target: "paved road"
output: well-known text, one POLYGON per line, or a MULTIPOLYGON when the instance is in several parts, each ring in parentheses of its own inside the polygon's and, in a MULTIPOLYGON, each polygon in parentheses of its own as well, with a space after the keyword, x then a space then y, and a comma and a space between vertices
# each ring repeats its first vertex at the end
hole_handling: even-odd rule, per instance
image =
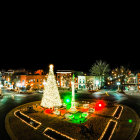
MULTIPOLYGON (((22 95, 14 94, 14 92, 11 92, 4 90, 2 92, 4 96, 3 99, 0 99, 0 137, 5 138, 5 140, 9 140, 10 139, 5 130, 5 122, 4 124, 6 114, 11 110, 17 106, 33 101, 41 100, 42 96, 42 94, 36 93, 37 94, 27 95, 22 95)), ((135 110, 139 116, 140 118, 140 96, 133 96, 125 95, 117 93, 114 91, 110 91, 109 90, 108 95, 104 93, 107 91, 100 91, 102 92, 98 92, 89 94, 76 94, 76 98, 79 99, 101 99, 108 100, 113 102, 117 102, 128 106, 135 110)), ((140 132, 136 138, 136 140, 140 139, 140 132)))
POLYGON ((41 94, 25 95, 20 95, 13 93, 15 92, 11 92, 4 90, 2 92, 4 96, 3 99, 0 99, 0 139, 3 138, 5 140, 10 140, 10 139, 5 129, 5 118, 6 114, 12 110, 14 108, 20 105, 30 102, 34 101, 41 100, 42 95, 41 94))
MULTIPOLYGON (((101 99, 110 101, 119 103, 130 107, 131 108, 138 114, 138 115, 140 119, 140 94, 139 96, 135 95, 135 96, 130 95, 126 95, 118 93, 114 91, 108 91, 102 90, 102 91, 90 94, 91 95, 86 94, 82 94, 84 95, 77 97, 80 98, 82 97, 83 99, 84 97, 88 99, 88 98, 91 99, 89 98, 97 99, 101 99), (108 94, 108 95, 105 93, 106 91, 108 94)), ((136 138, 134 139, 136 140, 140 140, 140 130, 136 138)))

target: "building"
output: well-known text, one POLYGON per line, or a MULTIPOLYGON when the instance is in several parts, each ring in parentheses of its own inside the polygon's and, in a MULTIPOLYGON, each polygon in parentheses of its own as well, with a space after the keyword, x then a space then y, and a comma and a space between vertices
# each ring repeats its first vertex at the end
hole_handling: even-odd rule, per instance
POLYGON ((101 86, 100 77, 98 76, 78 76, 78 89, 89 90, 99 90, 97 89, 101 88, 101 86))
POLYGON ((39 70, 35 71, 35 75, 34 73, 31 73, 23 69, 24 70, 17 70, 13 71, 9 70, 4 72, 3 75, 3 81, 4 79, 3 85, 9 88, 14 89, 12 88, 16 89, 17 87, 17 89, 21 88, 34 89, 40 89, 44 88, 44 83, 47 78, 47 75, 45 75, 43 70, 39 70))
POLYGON ((86 89, 86 76, 78 76, 78 89, 86 89))
POLYGON ((130 74, 129 75, 125 80, 125 84, 124 82, 125 88, 126 91, 130 91, 137 90, 137 73, 136 75, 132 73, 130 74))
POLYGON ((44 84, 47 78, 47 75, 17 75, 15 80, 14 81, 15 86, 14 87, 22 88, 31 89, 37 90, 38 89, 43 89, 44 88, 44 84))
POLYGON ((43 89, 44 87, 44 82, 46 81, 47 77, 47 75, 27 75, 26 77, 26 81, 25 84, 26 82, 26 87, 31 87, 33 89, 43 89))
POLYGON ((0 89, 2 85, 2 72, 0 70, 0 89))
POLYGON ((137 73, 137 80, 138 90, 140 90, 140 73, 137 73))
POLYGON ((56 72, 56 76, 58 87, 65 88, 71 88, 71 82, 73 78, 73 74, 74 74, 75 88, 75 89, 86 90, 96 90, 100 88, 101 86, 101 84, 99 76, 87 76, 87 74, 84 74, 84 73, 80 71, 64 70, 59 70, 56 72))
POLYGON ((73 73, 73 71, 69 70, 57 70, 56 74, 56 78, 58 87, 65 88, 71 88, 71 84, 73 73))

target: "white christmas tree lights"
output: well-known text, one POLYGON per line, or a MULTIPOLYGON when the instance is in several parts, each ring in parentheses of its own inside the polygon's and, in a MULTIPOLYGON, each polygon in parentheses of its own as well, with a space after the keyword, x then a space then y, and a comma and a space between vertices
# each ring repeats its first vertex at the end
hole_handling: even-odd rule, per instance
POLYGON ((44 86, 44 91, 41 103, 41 107, 42 106, 46 108, 49 108, 60 107, 62 104, 59 93, 55 78, 53 70, 54 65, 53 67, 52 63, 50 66, 49 64, 49 72, 46 84, 44 86))

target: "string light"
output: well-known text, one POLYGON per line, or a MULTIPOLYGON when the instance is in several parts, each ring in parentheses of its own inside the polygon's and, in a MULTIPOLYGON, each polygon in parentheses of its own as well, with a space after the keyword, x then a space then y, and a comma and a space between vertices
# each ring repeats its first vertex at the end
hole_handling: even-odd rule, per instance
POLYGON ((46 108, 60 107, 62 104, 59 93, 57 85, 54 74, 53 70, 54 66, 52 65, 53 64, 49 65, 49 72, 47 81, 45 85, 44 86, 44 93, 42 98, 41 105, 42 106, 46 108))

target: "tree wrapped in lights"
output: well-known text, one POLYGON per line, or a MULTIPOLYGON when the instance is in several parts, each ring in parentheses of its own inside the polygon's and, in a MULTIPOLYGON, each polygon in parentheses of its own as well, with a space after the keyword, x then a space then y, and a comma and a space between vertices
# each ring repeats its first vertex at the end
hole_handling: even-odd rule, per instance
POLYGON ((120 87, 121 92, 123 92, 124 88, 125 80, 127 79, 131 72, 130 70, 125 68, 126 67, 121 66, 120 68, 115 68, 114 71, 113 69, 111 73, 112 77, 112 81, 116 82, 120 82, 121 89, 120 87))
POLYGON ((108 75, 109 71, 110 71, 109 64, 106 64, 108 63, 101 61, 103 60, 97 60, 91 68, 90 71, 91 75, 94 75, 99 77, 100 79, 100 83, 102 88, 105 79, 108 75))
POLYGON ((41 107, 42 106, 46 108, 50 108, 59 107, 62 105, 58 89, 55 78, 53 70, 53 66, 52 63, 49 67, 49 72, 46 84, 44 86, 44 91, 41 103, 41 107))

